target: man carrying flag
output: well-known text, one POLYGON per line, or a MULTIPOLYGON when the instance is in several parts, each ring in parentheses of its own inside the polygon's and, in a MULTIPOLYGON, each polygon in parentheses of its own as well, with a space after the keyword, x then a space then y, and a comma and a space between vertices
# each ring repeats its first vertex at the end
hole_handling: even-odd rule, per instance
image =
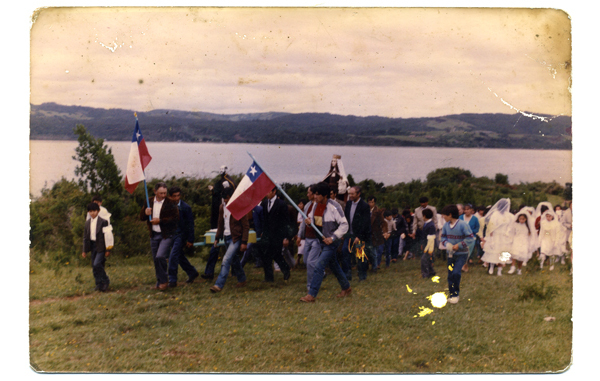
POLYGON ((125 187, 128 192, 132 194, 140 182, 145 180, 145 176, 144 171, 146 167, 150 162, 152 158, 149 153, 146 144, 139 127, 139 123, 136 116, 136 123, 132 139, 126 172, 125 183, 125 187))
POLYGON ((240 220, 258 204, 266 195, 268 199, 262 202, 264 226, 260 241, 258 245, 265 274, 265 282, 274 282, 273 260, 278 264, 286 281, 290 276, 290 270, 281 253, 283 246, 288 244, 292 234, 287 206, 283 200, 277 198, 277 188, 274 183, 258 164, 254 161, 243 178, 226 206, 236 220, 240 220))

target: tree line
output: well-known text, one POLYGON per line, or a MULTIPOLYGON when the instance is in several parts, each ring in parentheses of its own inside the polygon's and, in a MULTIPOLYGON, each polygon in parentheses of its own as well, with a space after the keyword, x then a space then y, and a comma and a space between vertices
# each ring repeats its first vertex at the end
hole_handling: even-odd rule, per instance
MULTIPOLYGON (((103 205, 112 213, 111 221, 115 238, 113 255, 125 258, 150 255, 147 228, 139 219, 139 212, 146 202, 144 187, 140 184, 132 195, 124 190, 124 176, 118 168, 111 151, 101 138, 96 138, 82 125, 77 125, 73 132, 77 137, 79 144, 73 157, 78 163, 75 172, 77 180, 62 179, 49 188, 43 189, 40 196, 32 200, 30 207, 30 256, 33 260, 57 267, 69 262, 79 264, 87 205, 94 195, 101 195, 104 201, 103 205)), ((360 185, 364 196, 376 196, 378 206, 387 209, 414 209, 419 206, 418 198, 425 195, 439 211, 443 206, 454 203, 469 203, 475 205, 491 205, 501 198, 509 197, 515 210, 520 204, 534 206, 543 200, 557 203, 571 199, 570 183, 566 187, 555 182, 549 183, 542 182, 510 184, 507 175, 498 173, 494 179, 473 176, 469 170, 453 167, 438 169, 429 173, 425 181, 419 180, 388 186, 368 178, 356 182, 351 174, 347 176, 351 185, 360 185)), ((208 188, 217 178, 173 177, 169 179, 152 179, 147 182, 150 191, 158 181, 164 181, 170 186, 179 186, 182 191, 182 199, 191 205, 195 221, 195 242, 201 242, 206 231, 210 229, 211 194, 208 188)), ((295 202, 305 197, 308 184, 294 184, 286 183, 281 186, 295 202)), ((232 178, 236 184, 241 180, 242 174, 232 174, 232 178)), ((208 251, 196 249, 196 255, 206 255, 208 251)))

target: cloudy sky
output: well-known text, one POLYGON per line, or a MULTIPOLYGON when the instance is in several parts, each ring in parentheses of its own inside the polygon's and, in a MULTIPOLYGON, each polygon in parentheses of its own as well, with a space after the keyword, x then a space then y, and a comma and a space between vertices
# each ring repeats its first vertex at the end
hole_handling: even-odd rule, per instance
POLYGON ((518 110, 534 114, 571 115, 570 77, 571 73, 571 22, 565 12, 546 9, 387 9, 183 8, 47 8, 39 12, 31 30, 31 103, 55 102, 60 104, 137 110, 172 109, 202 111, 227 114, 271 111, 300 112, 327 112, 345 115, 404 117, 437 116, 468 112, 512 113, 518 110))

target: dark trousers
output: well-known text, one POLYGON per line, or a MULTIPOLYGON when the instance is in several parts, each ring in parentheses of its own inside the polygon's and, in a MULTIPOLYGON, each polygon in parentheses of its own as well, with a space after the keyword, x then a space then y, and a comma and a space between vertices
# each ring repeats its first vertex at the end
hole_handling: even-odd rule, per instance
POLYGON ((370 262, 373 268, 375 267, 374 263, 375 259, 373 254, 374 252, 372 245, 366 244, 364 250, 367 258, 363 260, 363 259, 356 258, 356 248, 353 247, 355 238, 354 236, 350 236, 343 239, 341 268, 345 275, 347 280, 351 280, 352 274, 351 268, 352 258, 355 261, 357 269, 359 280, 365 280, 367 277, 367 272, 370 262), (350 248, 354 249, 351 253, 350 248))
POLYGON ((265 281, 270 282, 274 282, 273 260, 278 265, 285 278, 291 269, 282 256, 283 242, 283 238, 272 238, 268 237, 266 238, 262 238, 259 244, 260 248, 259 249, 265 275, 265 281))
POLYGON ((168 274, 169 282, 175 283, 177 282, 178 266, 180 265, 189 277, 192 277, 199 273, 184 254, 184 248, 185 242, 183 242, 181 235, 178 234, 173 237, 173 244, 170 255, 168 265, 168 274))
POLYGON ((105 271, 105 264, 106 260, 105 256, 105 252, 98 252, 96 249, 96 242, 91 240, 91 262, 96 286, 101 286, 105 285, 108 286, 110 282, 108 277, 105 271))
POLYGON ((421 260, 421 273, 423 278, 428 278, 433 276, 437 274, 436 273, 433 267, 433 255, 431 255, 427 253, 422 253, 421 260))
POLYGON ((205 268, 204 274, 210 276, 214 276, 214 272, 216 264, 218 260, 219 255, 220 247, 216 247, 212 246, 209 253, 209 257, 205 268))

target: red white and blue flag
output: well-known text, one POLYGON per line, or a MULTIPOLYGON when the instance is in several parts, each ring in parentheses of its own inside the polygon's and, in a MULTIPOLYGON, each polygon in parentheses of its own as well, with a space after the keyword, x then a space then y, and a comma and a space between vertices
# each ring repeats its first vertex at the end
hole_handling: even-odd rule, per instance
POLYGON ((136 124, 132 139, 125 180, 125 187, 128 192, 133 193, 139 183, 140 182, 145 180, 145 175, 144 171, 146 167, 150 162, 152 158, 149 153, 143 136, 141 132, 137 118, 136 119, 136 124))
POLYGON ((263 171, 258 164, 254 161, 239 184, 226 206, 236 220, 240 220, 245 215, 251 211, 275 186, 271 179, 263 171))

